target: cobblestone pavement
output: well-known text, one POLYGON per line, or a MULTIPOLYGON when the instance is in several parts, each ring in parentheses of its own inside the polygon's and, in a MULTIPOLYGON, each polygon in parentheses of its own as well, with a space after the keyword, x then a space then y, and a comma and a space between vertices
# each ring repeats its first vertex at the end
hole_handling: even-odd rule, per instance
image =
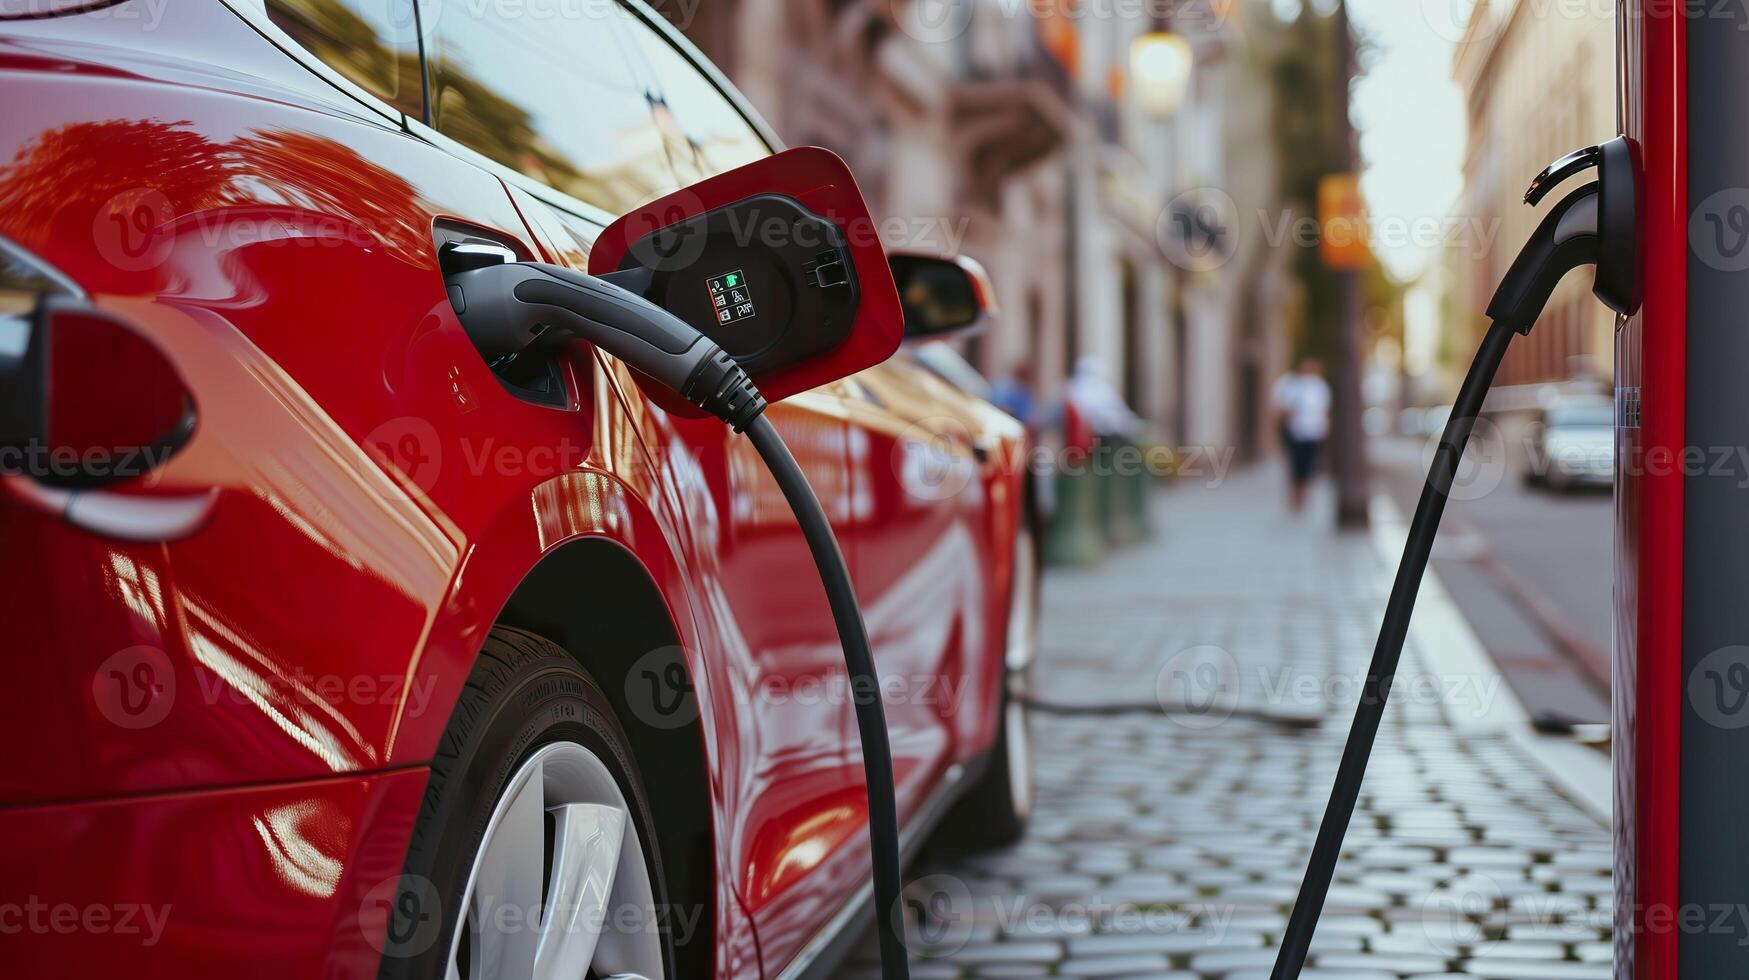
MULTIPOLYGON (((1034 717, 1039 792, 1029 837, 1017 847, 958 861, 926 856, 909 874, 907 906, 925 911, 911 932, 914 978, 1127 977, 1163 980, 1246 980, 1267 977, 1343 744, 1392 573, 1365 535, 1338 536, 1329 531, 1324 500, 1298 519, 1283 513, 1273 470, 1234 473, 1217 489, 1177 486, 1158 500, 1160 537, 1088 570, 1053 570, 1047 578, 1038 692, 1055 704, 1124 708, 1108 714, 1041 713, 1034 717), (1176 706, 1171 716, 1134 709, 1157 700, 1176 706)), ((1473 977, 1525 980, 1610 977, 1611 844, 1608 829, 1559 793, 1507 735, 1452 725, 1500 693, 1498 677, 1433 677, 1406 669, 1394 695, 1305 975, 1308 980, 1473 977)), ((864 942, 843 972, 870 976, 871 944, 864 942)))

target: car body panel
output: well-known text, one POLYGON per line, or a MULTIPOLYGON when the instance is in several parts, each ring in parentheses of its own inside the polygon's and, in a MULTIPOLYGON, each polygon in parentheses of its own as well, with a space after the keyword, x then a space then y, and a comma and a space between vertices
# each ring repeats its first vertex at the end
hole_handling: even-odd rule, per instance
MULTIPOLYGON (((664 598, 696 693, 715 840, 717 972, 775 974, 830 923, 866 880, 866 802, 837 640, 804 542, 751 447, 715 422, 667 415, 613 359, 580 348, 563 358, 568 403, 552 408, 515 399, 484 366, 449 308, 435 260, 433 223, 459 222, 544 260, 584 267, 594 223, 544 203, 311 73, 223 5, 166 4, 149 35, 124 19, 89 15, 0 25, 0 85, 17 94, 0 124, 0 232, 72 276, 100 306, 160 343, 203 409, 188 447, 130 494, 219 493, 206 527, 167 545, 111 542, 18 506, 0 503, 0 534, 17 557, 0 572, 22 696, 0 718, 0 737, 17 747, 0 777, 0 862, 10 870, 0 900, 25 887, 46 901, 118 901, 156 895, 191 911, 160 959, 135 960, 127 947, 97 942, 66 961, 97 971, 171 976, 234 975, 240 962, 274 975, 365 976, 376 960, 356 899, 399 866, 429 760, 482 640, 529 571, 575 541, 609 539, 634 558, 664 598), (286 886, 286 837, 265 814, 290 807, 332 889, 286 886), (126 870, 155 845, 150 874, 126 870)), ((904 697, 889 708, 905 820, 954 763, 976 755, 993 739, 1007 562, 1019 494, 1019 434, 965 423, 980 413, 914 365, 889 364, 772 406, 770 413, 836 523, 865 602, 883 674, 966 677, 949 705, 904 697), (983 438, 975 479, 953 495, 910 487, 898 458, 907 430, 946 417, 983 438)))

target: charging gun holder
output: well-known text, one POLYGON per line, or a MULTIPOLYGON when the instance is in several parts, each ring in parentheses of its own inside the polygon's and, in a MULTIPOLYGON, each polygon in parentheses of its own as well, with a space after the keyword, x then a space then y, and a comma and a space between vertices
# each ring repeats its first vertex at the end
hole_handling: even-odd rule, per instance
POLYGON ((1528 333, 1560 280, 1573 269, 1594 264, 1593 294, 1616 313, 1632 316, 1641 303, 1640 230, 1640 171, 1637 149, 1630 139, 1620 137, 1562 158, 1535 178, 1524 200, 1533 206, 1562 181, 1595 167, 1599 179, 1570 192, 1546 216, 1509 269, 1487 310, 1491 323, 1458 394, 1442 434, 1411 524, 1354 720, 1304 878, 1272 970, 1272 980, 1296 980, 1303 967, 1353 813, 1406 638, 1409 621, 1453 480, 1493 379, 1513 335, 1528 333))

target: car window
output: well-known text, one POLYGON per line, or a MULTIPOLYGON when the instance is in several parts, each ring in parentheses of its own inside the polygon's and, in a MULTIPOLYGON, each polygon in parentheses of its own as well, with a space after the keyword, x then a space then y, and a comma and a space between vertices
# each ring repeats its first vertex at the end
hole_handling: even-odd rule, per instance
POLYGON ((633 16, 614 4, 523 4, 483 7, 460 0, 426 5, 427 35, 432 125, 440 132, 495 161, 615 215, 676 189, 646 89, 634 73, 627 34, 633 16))
POLYGON ((771 151, 751 124, 705 73, 654 28, 634 18, 630 35, 657 82, 660 100, 655 110, 667 153, 681 183, 688 184, 770 155, 771 151))
POLYGON ((413 0, 266 0, 265 9, 270 20, 306 50, 349 80, 415 118, 423 117, 423 93, 413 0))

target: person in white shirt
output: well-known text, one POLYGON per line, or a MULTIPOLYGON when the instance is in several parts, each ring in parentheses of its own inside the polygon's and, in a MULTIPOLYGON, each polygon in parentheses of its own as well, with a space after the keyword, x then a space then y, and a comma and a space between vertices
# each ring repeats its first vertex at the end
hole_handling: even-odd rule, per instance
POLYGON ((1273 387, 1271 401, 1287 451, 1290 473, 1289 504, 1296 513, 1303 508, 1308 484, 1315 472, 1321 448, 1328 435, 1330 424, 1331 390, 1323 376, 1320 361, 1309 357, 1301 361, 1296 371, 1282 376, 1273 387))

